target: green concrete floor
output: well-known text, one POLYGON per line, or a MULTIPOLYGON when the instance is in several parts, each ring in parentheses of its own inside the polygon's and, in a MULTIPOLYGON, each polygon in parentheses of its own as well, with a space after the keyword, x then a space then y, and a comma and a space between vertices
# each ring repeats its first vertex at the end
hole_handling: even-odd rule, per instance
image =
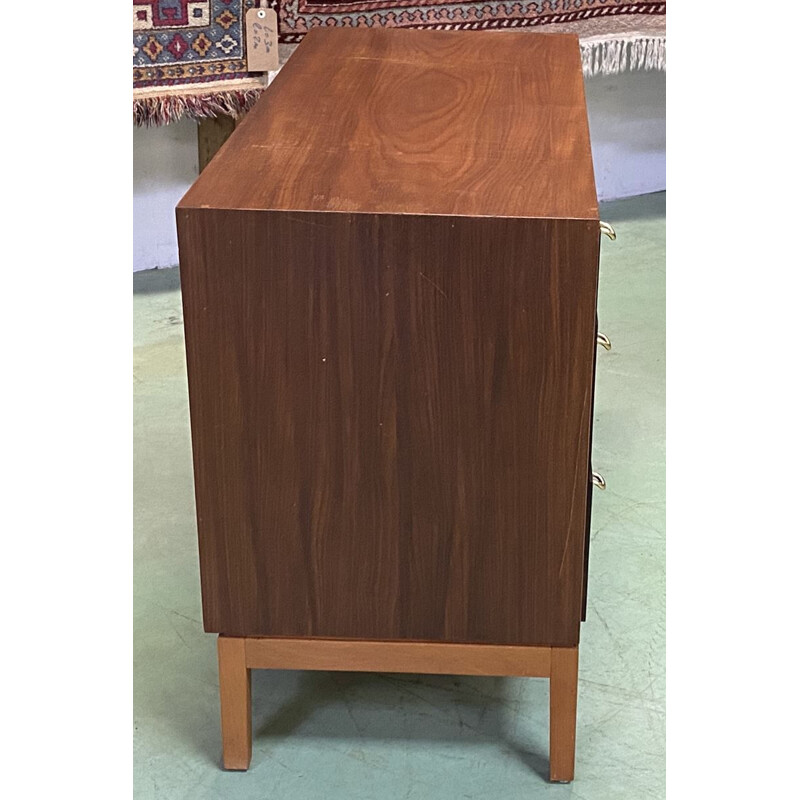
POLYGON ((177 269, 134 274, 134 785, 136 798, 221 798, 391 800, 395 798, 572 798, 589 800, 662 798, 665 791, 665 198, 663 193, 603 204, 601 217, 616 226, 617 242, 603 239, 599 307, 600 329, 612 339, 613 351, 598 350, 593 463, 605 476, 609 489, 594 496, 588 616, 582 628, 577 741, 576 781, 568 786, 547 783, 548 685, 546 680, 256 671, 253 675, 253 762, 247 774, 221 771, 215 637, 202 630, 181 305, 177 269))

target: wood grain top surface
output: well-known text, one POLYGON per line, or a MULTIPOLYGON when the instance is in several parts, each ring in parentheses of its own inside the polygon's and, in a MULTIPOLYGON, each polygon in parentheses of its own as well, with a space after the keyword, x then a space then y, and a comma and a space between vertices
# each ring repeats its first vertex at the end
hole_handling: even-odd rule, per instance
POLYGON ((597 205, 578 39, 575 35, 476 31, 440 31, 336 28, 312 29, 266 92, 181 201, 179 208, 201 208, 404 214, 597 219, 597 205))

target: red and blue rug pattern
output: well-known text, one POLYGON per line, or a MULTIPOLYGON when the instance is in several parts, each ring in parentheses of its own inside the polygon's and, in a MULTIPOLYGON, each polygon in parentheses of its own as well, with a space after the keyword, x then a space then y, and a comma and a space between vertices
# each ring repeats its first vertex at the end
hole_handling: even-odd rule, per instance
POLYGON ((173 86, 184 83, 204 83, 248 76, 244 57, 243 16, 246 9, 253 6, 255 0, 133 0, 133 16, 134 88, 173 86))

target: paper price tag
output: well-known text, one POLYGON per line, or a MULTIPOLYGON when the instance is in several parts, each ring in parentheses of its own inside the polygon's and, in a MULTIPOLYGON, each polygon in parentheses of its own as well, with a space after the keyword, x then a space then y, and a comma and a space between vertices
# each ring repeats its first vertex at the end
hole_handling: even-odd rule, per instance
POLYGON ((263 72, 277 70, 279 66, 278 47, 278 22, 276 10, 262 7, 248 10, 245 17, 246 29, 246 56, 248 72, 263 72))

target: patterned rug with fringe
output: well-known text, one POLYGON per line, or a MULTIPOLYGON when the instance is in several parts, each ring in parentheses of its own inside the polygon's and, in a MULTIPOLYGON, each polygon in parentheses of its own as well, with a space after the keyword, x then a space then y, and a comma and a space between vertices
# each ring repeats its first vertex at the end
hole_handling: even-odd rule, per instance
MULTIPOLYGON (((279 16, 280 64, 284 63, 308 29, 318 26, 373 26, 481 30, 524 29, 552 32, 571 32, 580 35, 585 75, 616 74, 631 69, 666 69, 665 21, 666 2, 638 2, 634 0, 484 0, 456 3, 427 0, 369 0, 361 3, 344 0, 268 0, 279 16)), ((133 80, 134 122, 139 125, 166 124, 185 115, 197 119, 224 114, 236 116, 250 108, 276 73, 258 74, 246 72, 244 14, 260 0, 133 0, 133 80)))

